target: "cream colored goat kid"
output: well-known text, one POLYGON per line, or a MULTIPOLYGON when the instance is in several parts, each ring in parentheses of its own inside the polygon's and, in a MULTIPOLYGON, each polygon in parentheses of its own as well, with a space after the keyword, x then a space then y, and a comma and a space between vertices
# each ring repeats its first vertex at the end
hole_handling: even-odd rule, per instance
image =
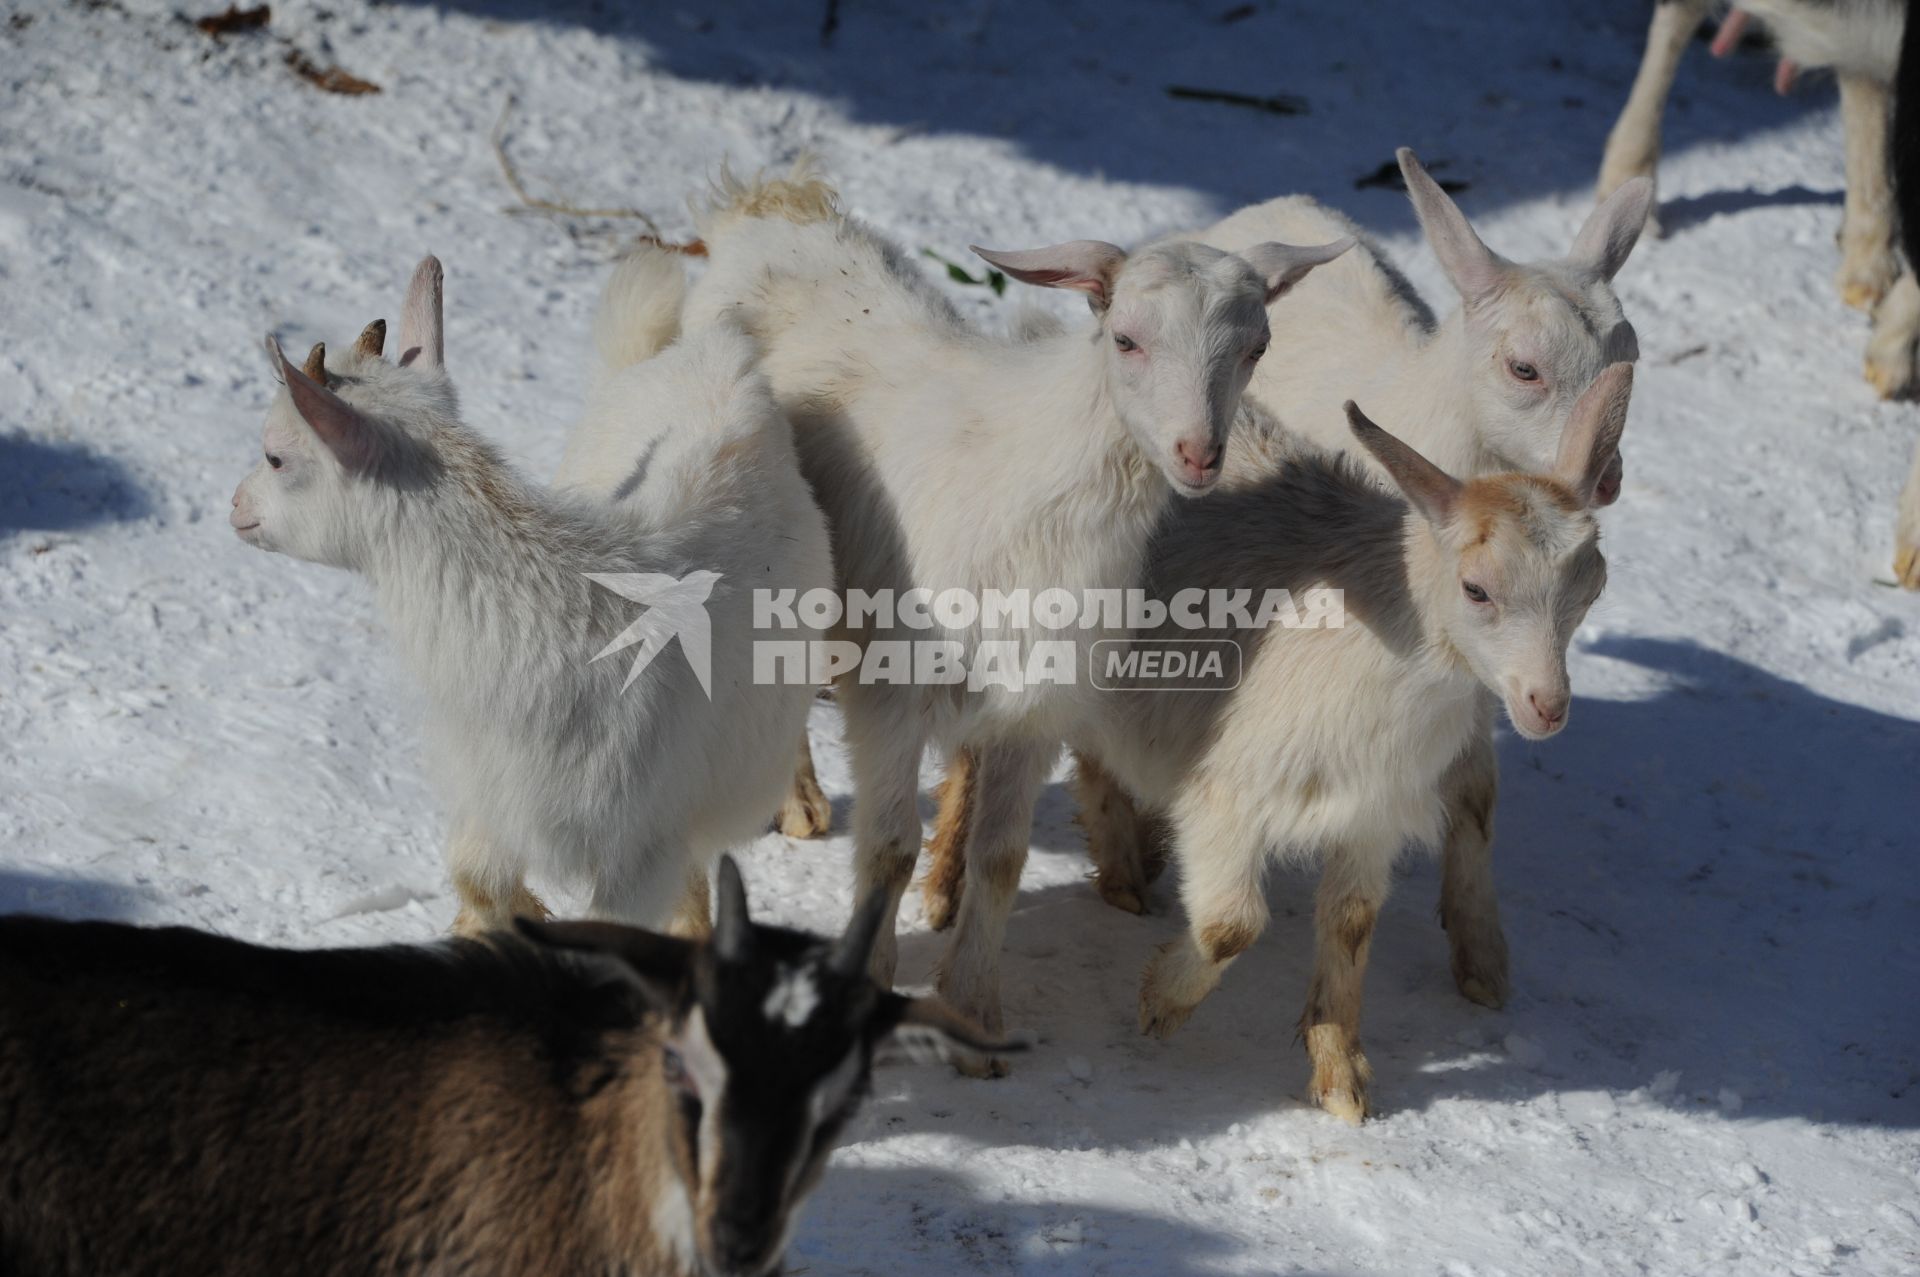
POLYGON ((1297 444, 1276 430, 1235 442, 1228 466, 1246 479, 1184 515, 1157 545, 1152 566, 1153 588, 1342 589, 1347 623, 1339 628, 1265 630, 1234 634, 1246 651, 1244 681, 1231 693, 1146 691, 1116 698, 1087 744, 1130 791, 1169 810, 1189 934, 1162 949, 1145 972, 1139 1000, 1142 1030, 1164 1037, 1182 1024, 1269 920, 1262 882, 1269 859, 1315 859, 1324 866, 1315 906, 1316 964, 1301 1028, 1312 1063, 1311 1098, 1332 1113, 1356 1122, 1368 1112, 1369 1071, 1359 1038, 1362 985, 1373 926, 1388 892, 1391 866, 1408 845, 1439 846, 1449 821, 1441 780, 1480 729, 1483 692, 1494 692, 1520 735, 1539 740, 1564 728, 1571 708, 1566 646, 1606 581, 1593 508, 1600 481, 1614 460, 1631 393, 1631 365, 1606 370, 1575 406, 1552 471, 1458 481, 1348 405, 1352 433, 1392 478, 1405 500, 1390 495, 1348 458, 1297 444))

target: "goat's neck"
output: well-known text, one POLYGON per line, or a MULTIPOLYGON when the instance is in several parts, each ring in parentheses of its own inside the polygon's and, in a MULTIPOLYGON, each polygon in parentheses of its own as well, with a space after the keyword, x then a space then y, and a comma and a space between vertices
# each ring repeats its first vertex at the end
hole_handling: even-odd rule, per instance
POLYGON ((1070 424, 1053 437, 1039 438, 1027 430, 1027 453, 1045 476, 1024 527, 1044 529, 1044 538, 1066 557, 1079 557, 1103 579, 1091 583, 1115 588, 1135 583, 1149 535, 1173 498, 1169 482, 1142 450, 1123 421, 1109 389, 1105 368, 1104 342, 1089 341, 1084 333, 1060 337, 1046 344, 1047 360, 1034 363, 1035 394, 1057 399, 1064 411, 1059 419, 1070 424))
POLYGON ((615 544, 545 491, 528 484, 493 457, 465 457, 423 490, 395 494, 385 526, 378 529, 363 564, 404 658, 430 689, 486 697, 527 682, 514 677, 570 651, 574 628, 585 623, 585 610, 564 607, 568 599, 587 595, 582 572, 620 569, 615 544))
POLYGON ((1467 329, 1465 308, 1456 308, 1399 366, 1393 379, 1392 402, 1400 414, 1390 424, 1396 434, 1442 469, 1462 478, 1515 468, 1489 448, 1476 427, 1474 405, 1475 344, 1467 329))
POLYGON ((1441 544, 1433 528, 1419 514, 1409 511, 1405 519, 1403 544, 1411 615, 1407 623, 1417 625, 1422 641, 1412 664, 1435 682, 1477 682, 1477 678, 1451 633, 1450 618, 1458 614, 1453 597, 1461 589, 1452 555, 1441 544))

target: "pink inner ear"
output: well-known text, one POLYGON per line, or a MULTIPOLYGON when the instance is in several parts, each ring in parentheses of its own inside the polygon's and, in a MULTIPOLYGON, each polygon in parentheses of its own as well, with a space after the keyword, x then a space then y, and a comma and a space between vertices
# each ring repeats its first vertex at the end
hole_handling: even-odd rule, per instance
POLYGON ((358 473, 369 469, 378 455, 377 429, 346 402, 293 366, 277 348, 285 381, 296 412, 345 469, 358 473))

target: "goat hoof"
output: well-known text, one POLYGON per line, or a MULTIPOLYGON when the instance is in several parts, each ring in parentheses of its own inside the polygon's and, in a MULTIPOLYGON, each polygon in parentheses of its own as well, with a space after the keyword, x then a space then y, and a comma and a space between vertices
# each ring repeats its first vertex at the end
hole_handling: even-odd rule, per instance
POLYGON ((945 931, 951 928, 956 920, 961 901, 961 892, 952 885, 939 881, 931 873, 922 883, 922 895, 924 910, 929 927, 936 932, 945 931))
POLYGON ((1162 1040, 1168 1039, 1186 1023, 1195 1008, 1190 1006, 1177 1006, 1163 1003, 1152 996, 1150 991, 1143 991, 1139 1009, 1139 1027, 1143 1034, 1162 1040))
POLYGON ((1835 277, 1836 290, 1846 306, 1865 311, 1873 310, 1890 289, 1897 274, 1896 264, 1883 250, 1879 253, 1865 252, 1857 259, 1851 255, 1844 257, 1835 277))
POLYGON ((777 831, 789 838, 807 840, 827 837, 831 829, 832 804, 816 782, 808 781, 795 786, 783 803, 777 818, 777 831))
POLYGON ((1920 546, 1912 545, 1902 545, 1897 548, 1894 564, 1895 578, 1903 588, 1910 590, 1920 590, 1920 546))
POLYGON ((1361 1125, 1370 1114, 1365 1091, 1347 1086, 1331 1085, 1324 1089, 1316 1088, 1314 1099, 1316 1104, 1331 1115, 1353 1125, 1361 1125))
POLYGON ((957 1071, 964 1076, 982 1080, 988 1080, 1006 1077, 1010 1071, 1008 1062, 1004 1058, 966 1054, 961 1054, 954 1057, 954 1064, 957 1071))
POLYGON ((1144 901, 1144 887, 1122 882, 1111 882, 1102 877, 1095 882, 1098 892, 1103 901, 1114 908, 1136 915, 1143 915, 1147 912, 1144 901))
POLYGON ((1504 983, 1495 984, 1474 975, 1457 978, 1457 988, 1460 994, 1471 1002, 1496 1011, 1505 1005, 1506 995, 1504 983))

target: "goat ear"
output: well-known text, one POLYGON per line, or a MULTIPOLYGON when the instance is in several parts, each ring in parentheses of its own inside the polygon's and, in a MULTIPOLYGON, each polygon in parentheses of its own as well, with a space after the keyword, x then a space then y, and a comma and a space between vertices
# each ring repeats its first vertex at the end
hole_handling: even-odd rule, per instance
POLYGON ((400 326, 400 366, 417 365, 428 369, 438 369, 444 366, 443 303, 443 270, 438 258, 427 256, 417 267, 412 277, 402 311, 400 326))
POLYGON ((1405 183, 1425 236, 1449 279, 1462 299, 1471 306, 1496 292, 1504 278, 1506 263, 1484 245, 1450 196, 1430 177, 1411 148, 1401 147, 1396 153, 1405 183))
POLYGON ((276 359, 296 412, 345 469, 351 472, 362 472, 370 468, 379 452, 380 427, 290 362, 270 335, 266 340, 271 354, 276 359))
POLYGON ((1029 284, 1078 290, 1088 294, 1090 305, 1096 313, 1103 312, 1111 302, 1114 279, 1127 258, 1125 250, 1104 241, 1078 240, 1033 250, 999 251, 970 246, 973 253, 1014 278, 1029 284))
POLYGON ((1432 525, 1442 525, 1449 519, 1463 485, 1411 447, 1372 421, 1351 401, 1346 401, 1345 410, 1353 434, 1383 466, 1408 500, 1432 525))
POLYGON ((956 1054, 999 1056, 1027 1051, 1032 1042, 1023 1035, 997 1040, 987 1035, 980 1027, 935 996, 910 997, 887 992, 875 1008, 874 1021, 885 1035, 884 1044, 899 1050, 915 1064, 950 1062, 956 1054))
POLYGON ((617 978, 634 983, 648 1003, 663 1011, 678 1007, 689 979, 694 948, 692 941, 613 923, 589 921, 552 922, 516 917, 513 924, 520 935, 542 947, 573 951, 605 964, 617 978))
POLYGON ((1578 234, 1568 256, 1571 262, 1610 281, 1624 264, 1640 237, 1653 203, 1654 187, 1650 177, 1638 176, 1623 184, 1594 209, 1578 234))
POLYGON ((1633 365, 1625 362, 1612 364, 1598 375, 1578 399, 1562 432, 1554 476, 1568 485, 1583 504, 1591 508, 1603 477, 1616 461, 1629 407, 1633 377, 1633 365))
POLYGON ((1304 247, 1275 242, 1260 243, 1237 253, 1265 280, 1266 300, 1270 303, 1287 292, 1313 269, 1337 258, 1354 246, 1355 240, 1349 237, 1323 245, 1304 247))

